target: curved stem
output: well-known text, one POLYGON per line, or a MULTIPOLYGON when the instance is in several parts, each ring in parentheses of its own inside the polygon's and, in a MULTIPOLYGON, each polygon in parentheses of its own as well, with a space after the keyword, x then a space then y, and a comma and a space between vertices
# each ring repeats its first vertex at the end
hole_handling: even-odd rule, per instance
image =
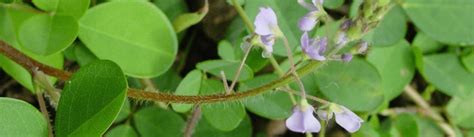
POLYGON ((233 90, 233 89, 239 78, 241 73, 241 71, 245 63, 250 52, 252 48, 252 46, 250 46, 245 52, 245 54, 236 73, 234 77, 233 81, 229 87, 229 90, 233 90))
POLYGON ((250 33, 254 32, 253 24, 251 22, 249 18, 242 7, 240 5, 237 0, 232 0, 232 3, 234 7, 237 11, 239 15, 243 20, 243 21, 245 24, 250 33))
POLYGON ((282 38, 284 42, 284 46, 285 46, 289 62, 290 62, 290 66, 291 72, 295 77, 297 82, 300 89, 303 94, 302 98, 306 98, 306 92, 303 84, 299 76, 296 72, 295 62, 294 62, 290 46, 289 45, 288 39, 284 36, 282 38))

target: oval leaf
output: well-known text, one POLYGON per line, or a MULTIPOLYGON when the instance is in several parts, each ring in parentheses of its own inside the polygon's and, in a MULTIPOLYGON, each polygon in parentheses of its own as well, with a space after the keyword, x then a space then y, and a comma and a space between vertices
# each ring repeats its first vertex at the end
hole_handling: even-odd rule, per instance
POLYGON ((383 102, 384 98, 383 92, 381 89, 381 80, 380 76, 377 71, 374 67, 364 60, 359 58, 354 58, 351 62, 345 63, 338 61, 333 61, 328 63, 328 65, 321 67, 320 71, 316 72, 316 79, 318 86, 323 94, 330 100, 356 111, 370 111, 374 110, 383 102))
POLYGON ((80 26, 79 37, 85 44, 98 58, 111 60, 117 63, 124 71, 128 75, 136 77, 147 78, 158 76, 170 68, 174 60, 177 53, 177 39, 172 27, 166 16, 157 7, 152 4, 147 2, 131 1, 114 1, 98 5, 87 11, 80 21, 80 26))
POLYGON ((72 77, 66 84, 60 99, 56 116, 55 130, 57 136, 101 136, 112 123, 117 116, 126 98, 127 83, 124 75, 121 69, 114 63, 110 61, 96 61, 83 67, 77 72, 72 77))
POLYGON ((78 32, 78 25, 76 21, 73 17, 69 16, 65 16, 57 15, 52 16, 45 14, 41 14, 33 17, 25 21, 20 28, 19 33, 18 39, 22 46, 36 54, 43 55, 49 55, 60 52, 69 46, 76 39, 78 32))
POLYGON ((449 53, 444 54, 437 54, 423 57, 423 71, 421 71, 424 78, 442 92, 448 95, 462 97, 467 95, 470 93, 474 92, 474 77, 474 73, 470 73, 464 68, 459 60, 455 54, 449 53))
POLYGON ((371 50, 367 58, 368 61, 374 65, 377 69, 382 79, 382 90, 384 91, 385 99, 387 102, 399 95, 403 92, 403 88, 411 81, 414 76, 415 67, 414 58, 412 51, 408 42, 403 40, 397 44, 393 46, 387 47, 376 47, 371 50))
POLYGON ((222 131, 215 128, 211 125, 210 126, 209 122, 204 119, 200 119, 195 129, 195 132, 193 133, 193 137, 251 137, 252 135, 252 126, 250 118, 246 115, 243 120, 239 125, 238 127, 231 131, 222 131))
POLYGON ((39 8, 46 11, 51 11, 57 13, 55 14, 68 15, 75 17, 75 19, 79 19, 89 7, 90 1, 91 0, 32 0, 33 3, 39 8))
POLYGON ((405 16, 402 9, 398 6, 394 6, 384 17, 374 30, 368 33, 364 38, 365 39, 371 44, 375 46, 391 46, 403 39, 407 31, 406 17, 405 16))
POLYGON ((442 0, 403 0, 402 6, 413 22, 419 28, 429 36, 441 42, 456 45, 474 45, 474 21, 472 13, 474 12, 474 1, 470 0, 448 0, 450 1, 442 0))
POLYGON ((109 131, 106 135, 106 137, 138 137, 137 133, 134 130, 131 126, 127 124, 122 124, 124 125, 120 125, 116 127, 109 131))
POLYGON ((0 97, 0 134, 3 136, 25 136, 48 137, 48 127, 47 122, 44 116, 34 107, 26 102, 20 100, 9 98, 0 97))
POLYGON ((172 111, 166 110, 156 107, 149 107, 139 110, 134 116, 134 121, 136 128, 141 136, 146 137, 154 137, 159 135, 161 137, 177 137, 182 136, 182 128, 184 130, 185 122, 179 115, 172 111))

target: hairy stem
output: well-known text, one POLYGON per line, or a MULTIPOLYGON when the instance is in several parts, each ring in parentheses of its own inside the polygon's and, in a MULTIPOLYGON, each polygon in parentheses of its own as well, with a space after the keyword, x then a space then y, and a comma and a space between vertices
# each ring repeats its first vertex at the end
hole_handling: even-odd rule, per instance
POLYGON ((299 76, 296 72, 296 68, 295 63, 293 59, 291 48, 290 49, 289 43, 286 37, 284 35, 283 37, 284 45, 286 49, 287 54, 289 62, 290 62, 290 66, 291 72, 295 77, 297 82, 300 89, 303 94, 302 98, 306 98, 306 94, 304 86, 299 76))
POLYGON ((53 133, 52 124, 51 126, 48 110, 47 112, 46 104, 44 100, 43 93, 37 90, 36 93, 36 97, 40 107, 40 110, 45 118, 47 122, 48 127, 48 131, 49 137, 53 137, 54 136, 53 133))
MULTIPOLYGON (((280 68, 278 63, 273 56, 270 56, 269 59, 274 69, 277 73, 280 76, 278 77, 283 77, 285 75, 282 69, 280 68)), ((296 105, 297 103, 297 102, 293 94, 289 93, 288 94, 290 99, 293 105, 296 105)), ((289 87, 287 84, 285 87, 289 88, 289 87)))
POLYGON ((405 90, 405 94, 411 99, 420 107, 426 111, 428 116, 434 120, 435 120, 437 124, 449 137, 453 137, 455 136, 455 132, 453 128, 447 123, 445 121, 441 115, 432 109, 428 102, 426 102, 423 98, 414 88, 410 86, 406 86, 404 90, 405 90))

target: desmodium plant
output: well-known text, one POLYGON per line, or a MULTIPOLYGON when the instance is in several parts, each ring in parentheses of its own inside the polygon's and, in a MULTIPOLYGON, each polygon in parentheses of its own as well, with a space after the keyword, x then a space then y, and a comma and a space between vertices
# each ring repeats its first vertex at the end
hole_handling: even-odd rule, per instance
POLYGON ((239 137, 262 136, 402 136, 474 136, 474 112, 469 107, 473 104, 474 90, 474 58, 474 21, 469 13, 474 12, 474 2, 467 0, 455 0, 447 2, 442 0, 230 0, 201 1, 165 0, 140 1, 128 0, 56 0, 50 1, 0 0, 0 83, 0 136, 146 136, 185 137, 232 136, 239 137))

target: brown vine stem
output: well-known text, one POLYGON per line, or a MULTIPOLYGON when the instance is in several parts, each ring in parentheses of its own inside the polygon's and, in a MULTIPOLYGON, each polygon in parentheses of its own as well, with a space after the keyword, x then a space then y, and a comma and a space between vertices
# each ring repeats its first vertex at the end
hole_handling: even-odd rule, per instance
POLYGON ((405 90, 405 94, 407 94, 409 98, 413 100, 416 104, 427 112, 426 115, 436 121, 437 125, 450 137, 454 137, 455 136, 455 132, 453 128, 448 124, 446 122, 440 114, 438 113, 432 108, 431 107, 428 102, 426 102, 423 98, 416 90, 416 89, 411 86, 406 86, 404 90, 405 90))
POLYGON ((53 137, 54 135, 53 136, 53 131, 51 123, 49 116, 49 114, 46 107, 46 102, 45 104, 43 93, 38 90, 36 92, 36 97, 40 107, 40 110, 47 121, 48 129, 48 131, 49 137, 53 137))
MULTIPOLYGON (((275 88, 283 86, 293 81, 295 77, 291 75, 286 75, 267 84, 257 88, 251 89, 246 91, 233 94, 224 95, 220 94, 213 95, 199 96, 190 96, 176 95, 160 92, 149 92, 139 89, 129 88, 127 94, 129 98, 140 100, 163 102, 172 103, 194 104, 199 103, 210 103, 228 101, 232 101, 242 99, 250 96, 254 96, 270 90, 275 88)), ((17 50, 6 43, 0 40, 0 53, 4 55, 20 65, 26 69, 31 73, 36 69, 43 72, 48 75, 59 78, 61 80, 67 81, 71 77, 72 73, 59 69, 40 63, 17 50)), ((321 64, 321 62, 312 61, 298 70, 297 73, 300 75, 305 75, 311 72, 321 64)))
POLYGON ((187 123, 184 133, 184 135, 182 136, 187 137, 191 137, 193 133, 193 131, 196 126, 198 121, 199 121, 201 114, 201 108, 199 104, 196 104, 194 107, 194 109, 190 118, 188 119, 187 123))

